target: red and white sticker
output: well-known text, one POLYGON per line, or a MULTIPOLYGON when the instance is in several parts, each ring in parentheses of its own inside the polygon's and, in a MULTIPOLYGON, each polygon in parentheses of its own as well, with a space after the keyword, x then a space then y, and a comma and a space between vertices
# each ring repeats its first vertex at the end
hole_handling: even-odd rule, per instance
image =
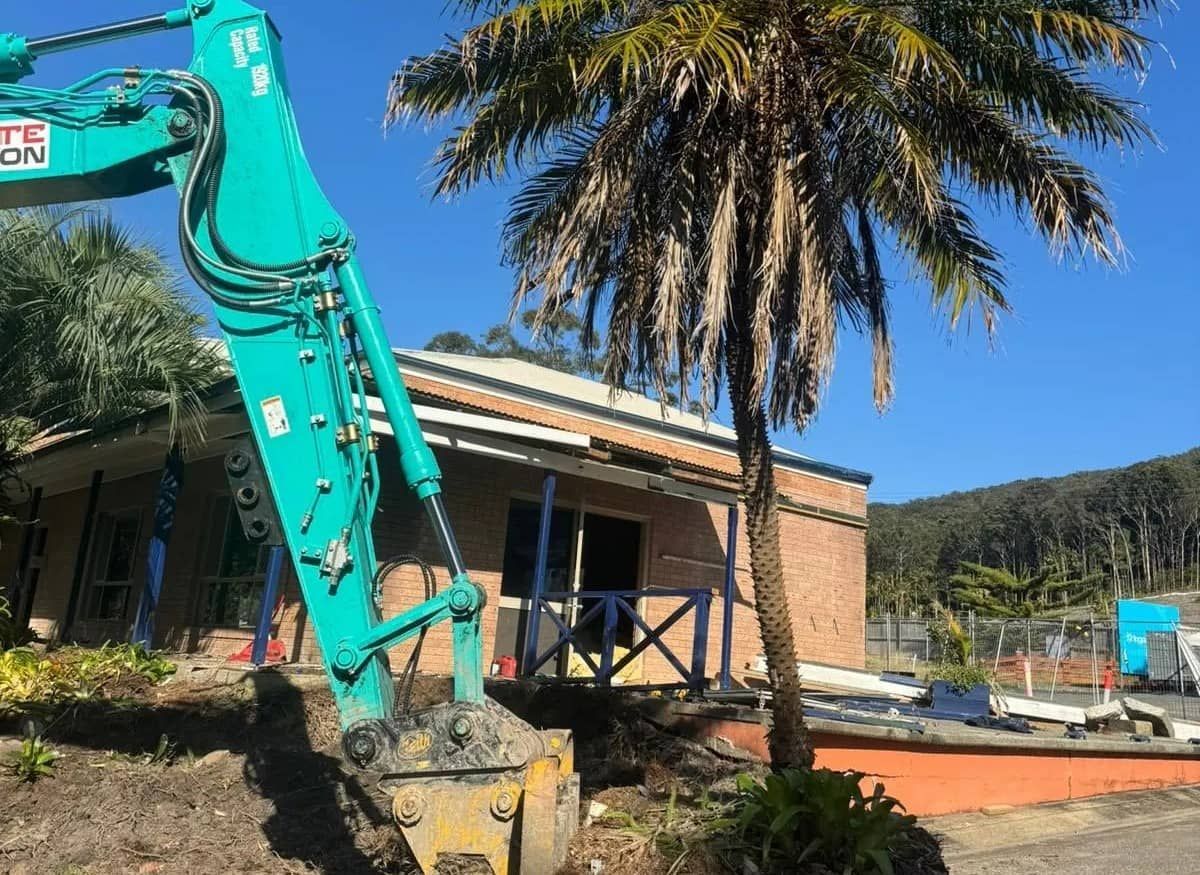
POLYGON ((45 122, 34 122, 19 120, 0 120, 0 172, 22 171, 48 168, 50 164, 50 125, 45 122))

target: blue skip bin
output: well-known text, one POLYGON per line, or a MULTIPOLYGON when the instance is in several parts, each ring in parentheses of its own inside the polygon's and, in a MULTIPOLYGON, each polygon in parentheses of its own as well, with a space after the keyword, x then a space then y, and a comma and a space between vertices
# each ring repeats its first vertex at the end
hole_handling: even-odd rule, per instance
POLYGON ((1120 659, 1120 669, 1123 674, 1148 676, 1147 633, 1156 631, 1171 632, 1177 627, 1180 617, 1178 607, 1171 605, 1162 605, 1134 600, 1118 600, 1117 605, 1117 617, 1120 659))

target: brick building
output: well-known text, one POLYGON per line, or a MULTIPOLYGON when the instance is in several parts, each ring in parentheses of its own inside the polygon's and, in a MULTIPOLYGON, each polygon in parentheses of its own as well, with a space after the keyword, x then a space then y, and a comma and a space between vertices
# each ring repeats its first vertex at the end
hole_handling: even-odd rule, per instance
MULTIPOLYGON (((719 669, 730 509, 736 512, 737 462, 731 430, 673 410, 664 415, 657 401, 626 393, 611 404, 606 386, 515 360, 397 351, 396 358, 443 469, 447 504, 470 573, 489 593, 483 621, 485 655, 523 655, 545 478, 552 475, 554 486, 544 591, 709 589, 713 592, 706 673, 719 669)), ((111 431, 60 436, 37 447, 24 475, 38 497, 22 511, 35 521, 22 530, 8 529, 0 547, 0 581, 8 584, 18 610, 44 638, 94 642, 128 639, 147 573, 147 550, 167 446, 164 421, 155 414, 111 431)), ((240 650, 251 640, 264 580, 264 552, 245 541, 232 509, 220 458, 247 427, 237 387, 229 380, 210 399, 209 442, 187 459, 155 622, 154 646, 223 656, 240 650)), ((868 475, 777 450, 783 554, 801 658, 850 666, 861 666, 864 652, 865 520, 868 475)), ((416 501, 407 495, 386 438, 382 452, 383 488, 375 529, 379 558, 411 552, 440 562, 435 540, 416 501)), ((762 651, 754 618, 745 537, 737 538, 734 560, 734 607, 731 668, 735 683, 762 651)), ((313 633, 289 568, 285 569, 274 629, 292 661, 317 661, 313 633)), ((388 577, 382 593, 386 617, 424 599, 421 574, 412 565, 388 577)), ((632 678, 661 683, 679 678, 665 657, 652 646, 633 665, 632 678)), ((420 663, 427 672, 449 670, 449 625, 431 631, 420 663)), ((679 598, 629 599, 651 629, 682 604, 679 598)), ((666 632, 664 640, 687 663, 693 646, 692 613, 666 632)), ((619 646, 632 646, 643 635, 630 620, 619 629, 619 646)), ((556 603, 568 626, 588 599, 556 603)), ((542 671, 570 671, 567 658, 547 662, 542 671)), ((554 623, 541 622, 539 641, 554 641, 554 623)), ((393 662, 407 657, 400 646, 393 662)))

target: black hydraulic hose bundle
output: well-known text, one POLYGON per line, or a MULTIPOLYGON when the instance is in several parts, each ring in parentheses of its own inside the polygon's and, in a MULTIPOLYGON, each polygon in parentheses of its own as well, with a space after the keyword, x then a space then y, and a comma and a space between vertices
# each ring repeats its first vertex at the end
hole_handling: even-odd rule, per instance
POLYGON ((288 300, 287 290, 295 288, 296 282, 285 274, 316 265, 331 257, 327 252, 278 264, 262 263, 237 254, 221 235, 217 218, 217 207, 226 154, 225 116, 221 97, 204 78, 177 70, 173 75, 184 84, 175 90, 190 106, 196 127, 196 145, 182 191, 179 226, 180 246, 185 266, 196 281, 213 297, 229 305, 256 308, 273 307, 288 300), (214 251, 222 261, 212 265, 212 260, 202 252, 195 238, 192 226, 193 215, 204 217, 214 251), (229 285, 229 280, 214 273, 209 265, 246 278, 247 282, 239 284, 239 291, 267 292, 266 296, 230 295, 218 286, 229 285), (204 197, 196 214, 197 196, 202 189, 204 197))
MULTIPOLYGON (((425 560, 414 554, 400 554, 390 559, 379 567, 373 579, 373 590, 381 595, 384 582, 389 574, 398 569, 408 565, 416 565, 420 570, 422 575, 426 600, 432 599, 437 593, 436 577, 432 568, 425 560)), ((394 715, 406 714, 411 710, 414 685, 422 648, 428 630, 427 626, 421 628, 416 642, 405 666, 401 673, 394 715)))

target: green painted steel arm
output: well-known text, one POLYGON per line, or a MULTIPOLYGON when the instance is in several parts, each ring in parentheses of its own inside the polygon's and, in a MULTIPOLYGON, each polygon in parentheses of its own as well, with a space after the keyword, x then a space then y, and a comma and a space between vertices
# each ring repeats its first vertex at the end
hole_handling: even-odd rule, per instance
POLYGON ((180 242, 185 264, 211 296, 338 704, 344 729, 357 721, 392 717, 393 688, 385 649, 429 625, 448 618, 454 626, 455 698, 467 702, 483 701, 479 619, 483 593, 469 581, 442 502, 438 464, 424 439, 355 254, 355 238, 324 196, 305 158, 290 100, 278 33, 264 12, 239 0, 196 0, 183 10, 37 40, 0 34, 0 206, 7 207, 131 195, 173 183, 181 190, 180 242), (390 419, 406 483, 424 504, 451 571, 452 585, 433 600, 386 621, 379 615, 371 525, 380 481, 363 389, 365 362, 390 419), (187 70, 105 70, 67 89, 47 90, 20 84, 41 54, 186 25, 194 32, 194 55, 187 70))

